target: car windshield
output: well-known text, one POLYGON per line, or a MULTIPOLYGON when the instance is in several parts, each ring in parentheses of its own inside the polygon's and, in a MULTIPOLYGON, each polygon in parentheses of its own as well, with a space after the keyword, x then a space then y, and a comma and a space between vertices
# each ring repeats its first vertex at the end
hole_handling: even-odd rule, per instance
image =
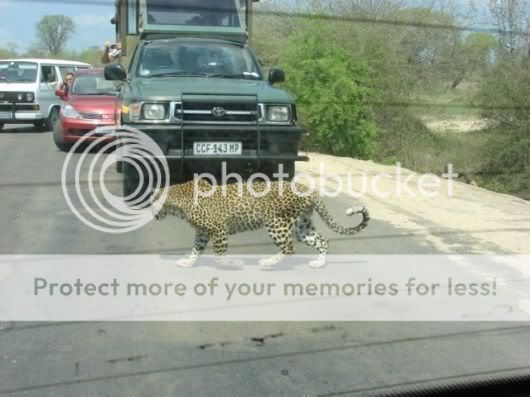
POLYGON ((117 91, 115 82, 105 80, 104 75, 82 74, 84 75, 79 75, 75 78, 72 89, 72 94, 77 95, 116 95, 117 91))
POLYGON ((0 83, 4 82, 13 83, 31 83, 36 81, 37 75, 38 67, 36 63, 28 62, 24 62, 11 61, 7 62, 0 62, 0 83))
POLYGON ((165 40, 148 43, 142 47, 136 74, 141 77, 151 77, 171 75, 194 76, 224 76, 246 78, 262 78, 255 60, 250 51, 237 45, 202 42, 186 42, 171 40, 165 40))

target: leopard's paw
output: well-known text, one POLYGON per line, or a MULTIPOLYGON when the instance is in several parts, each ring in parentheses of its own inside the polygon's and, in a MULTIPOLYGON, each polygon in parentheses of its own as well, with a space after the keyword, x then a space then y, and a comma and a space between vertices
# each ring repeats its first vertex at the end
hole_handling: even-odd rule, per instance
POLYGON ((190 268, 193 267, 196 262, 197 259, 194 257, 187 257, 185 258, 184 258, 177 260, 176 265, 180 267, 186 268, 190 268))
POLYGON ((283 258, 283 255, 279 254, 274 256, 262 259, 259 261, 259 265, 263 268, 271 268, 275 266, 280 263, 283 258))

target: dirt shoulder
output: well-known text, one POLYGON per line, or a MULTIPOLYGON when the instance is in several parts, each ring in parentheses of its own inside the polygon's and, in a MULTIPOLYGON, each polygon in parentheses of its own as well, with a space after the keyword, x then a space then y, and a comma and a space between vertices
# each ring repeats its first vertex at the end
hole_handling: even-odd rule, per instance
POLYGON ((310 175, 329 191, 334 191, 343 183, 342 197, 353 203, 361 203, 369 209, 373 219, 381 220, 401 229, 406 233, 414 233, 443 252, 452 253, 485 254, 530 254, 530 202, 508 195, 497 193, 459 182, 440 179, 438 187, 431 177, 425 177, 403 167, 400 172, 395 166, 386 166, 367 161, 337 157, 315 153, 308 153, 311 161, 307 163, 298 163, 297 172, 310 175), (333 177, 329 173, 339 174, 333 177), (320 175, 327 174, 327 178, 320 175))

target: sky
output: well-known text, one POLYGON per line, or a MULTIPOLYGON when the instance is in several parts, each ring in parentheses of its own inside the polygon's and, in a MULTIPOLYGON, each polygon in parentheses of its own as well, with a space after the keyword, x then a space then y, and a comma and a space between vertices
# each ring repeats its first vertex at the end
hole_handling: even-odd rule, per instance
POLYGON ((110 20, 114 14, 114 0, 0 0, 0 47, 7 47, 6 43, 13 42, 18 45, 17 51, 23 51, 37 41, 35 33, 35 25, 44 15, 61 14, 72 17, 77 26, 77 33, 67 42, 67 48, 81 50, 95 45, 102 46, 106 40, 115 42, 115 33, 114 26, 110 24, 110 20))

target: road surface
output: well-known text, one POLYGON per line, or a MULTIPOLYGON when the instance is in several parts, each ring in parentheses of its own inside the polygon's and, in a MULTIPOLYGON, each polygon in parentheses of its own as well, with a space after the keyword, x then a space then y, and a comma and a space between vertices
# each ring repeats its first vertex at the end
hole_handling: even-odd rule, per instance
MULTIPOLYGON (((530 323, 405 323, 375 322, 321 323, 102 323, 0 323, 0 395, 21 396, 283 396, 356 395, 369 394, 385 386, 414 384, 433 379, 457 380, 469 375, 525 368, 530 369, 530 323)), ((140 230, 123 235, 110 235, 94 231, 79 222, 64 203, 60 183, 60 173, 65 155, 54 148, 50 133, 35 133, 30 126, 7 126, 0 134, 0 221, 3 226, 0 241, 0 254, 184 254, 190 250, 191 229, 182 222, 175 220, 149 224, 140 230)), ((325 233, 331 237, 331 252, 337 254, 434 254, 447 252, 425 238, 429 231, 428 226, 416 233, 376 218, 366 231, 352 239, 325 233)), ((276 250, 262 231, 232 237, 229 245, 232 253, 272 254, 276 250)), ((458 253, 467 253, 464 235, 442 233, 437 236, 458 253)), ((333 214, 339 216, 351 202, 338 198, 327 201, 333 214)), ((111 175, 119 189, 120 177, 111 175)), ((311 253, 305 247, 299 247, 300 253, 311 253)))

